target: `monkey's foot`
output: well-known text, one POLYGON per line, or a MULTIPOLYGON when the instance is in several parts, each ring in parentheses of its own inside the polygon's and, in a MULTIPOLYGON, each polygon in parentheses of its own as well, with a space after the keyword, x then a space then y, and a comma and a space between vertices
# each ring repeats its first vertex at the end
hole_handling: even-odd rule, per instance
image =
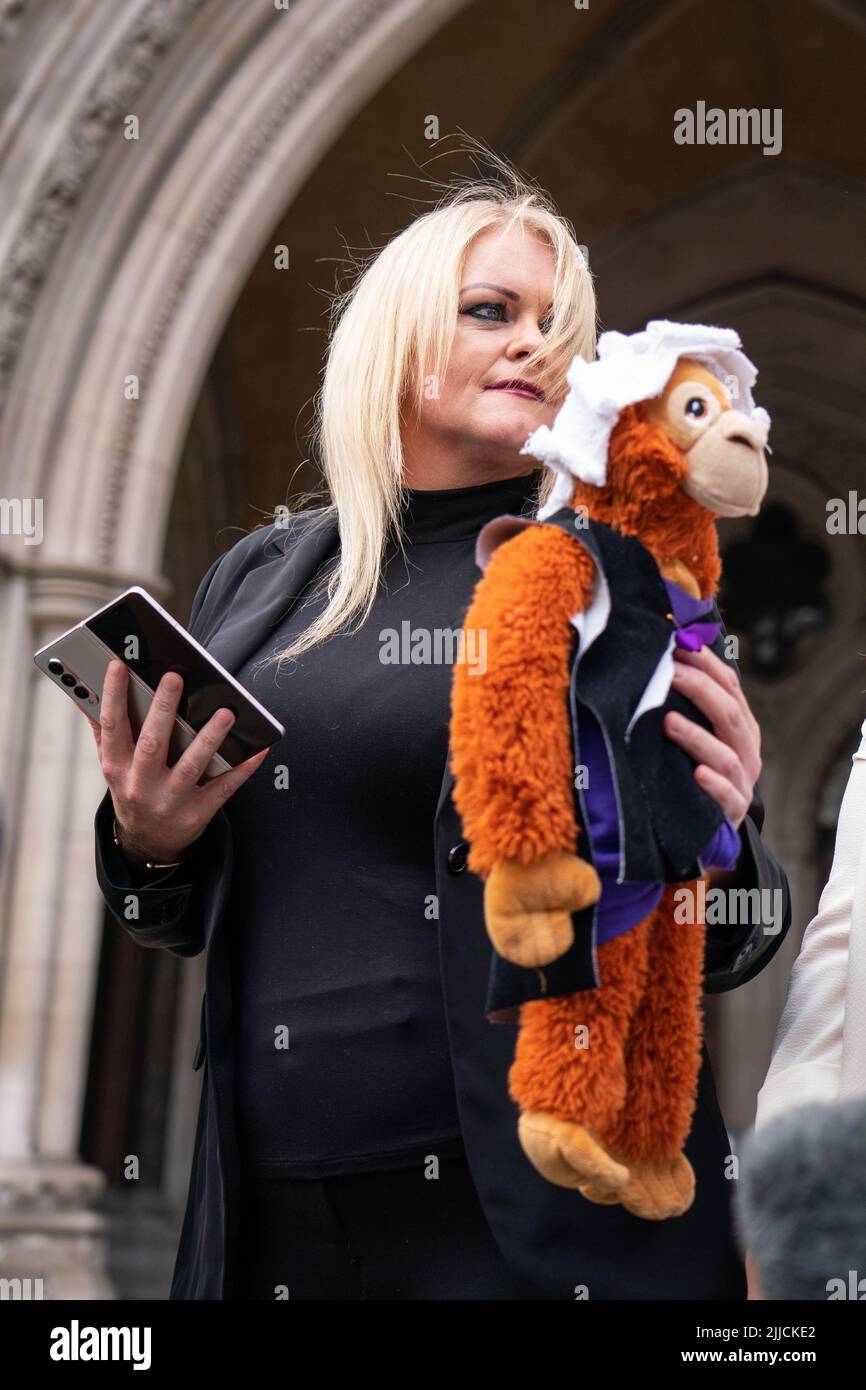
POLYGON ((635 1215, 648 1220, 661 1220, 681 1215, 692 1206, 695 1190, 695 1175, 689 1160, 681 1153, 672 1158, 629 1160, 630 1180, 620 1192, 618 1199, 624 1207, 635 1215))
POLYGON ((518 1135, 524 1153, 540 1174, 549 1181, 557 1185, 578 1190, 590 1200, 601 1203, 613 1203, 621 1200, 620 1194, 629 1182, 630 1170, 612 1158, 588 1128, 579 1123, 562 1119, 542 1111, 528 1111, 521 1113, 518 1125, 518 1135))

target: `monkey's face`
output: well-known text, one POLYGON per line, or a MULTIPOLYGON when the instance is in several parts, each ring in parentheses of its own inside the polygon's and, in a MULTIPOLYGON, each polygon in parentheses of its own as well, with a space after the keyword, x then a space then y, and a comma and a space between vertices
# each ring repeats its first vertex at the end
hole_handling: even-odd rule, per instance
POLYGON ((684 491, 710 511, 728 517, 757 514, 767 489, 768 473, 764 450, 767 440, 766 427, 743 412, 733 409, 721 381, 699 362, 685 357, 679 360, 661 395, 645 402, 648 416, 680 450, 686 459, 688 473, 682 484, 684 491))

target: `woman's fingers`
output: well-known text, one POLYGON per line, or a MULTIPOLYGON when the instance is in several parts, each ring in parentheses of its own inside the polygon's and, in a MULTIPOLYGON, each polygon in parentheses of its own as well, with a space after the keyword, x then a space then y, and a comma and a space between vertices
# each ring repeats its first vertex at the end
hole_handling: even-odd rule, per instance
POLYGON ((266 747, 242 763, 208 782, 199 792, 203 806, 206 808, 208 821, 215 814, 244 782, 259 768, 270 750, 266 747))
POLYGON ((133 738, 127 706, 129 676, 125 664, 117 657, 108 665, 104 685, 100 725, 93 730, 101 753, 103 772, 111 788, 120 825, 126 825, 131 840, 159 848, 156 857, 165 857, 163 846, 166 834, 172 847, 189 844, 201 833, 215 813, 264 761, 267 748, 199 788, 198 783, 236 720, 234 712, 224 706, 214 713, 171 768, 167 763, 170 741, 184 684, 178 673, 168 672, 158 684, 137 740, 133 738))
POLYGON ((745 815, 752 800, 753 790, 741 760, 734 749, 698 724, 675 711, 669 711, 664 718, 665 731, 694 759, 698 766, 695 771, 696 779, 704 789, 720 803, 733 821, 745 815))
POLYGON ((132 771, 136 786, 142 781, 151 783, 167 766, 169 744, 183 687, 183 679, 176 672, 166 672, 159 681, 135 744, 132 771))
POLYGON ((719 739, 733 749, 742 762, 749 785, 753 787, 761 772, 760 745, 760 728, 749 707, 741 684, 734 670, 706 646, 698 652, 683 652, 675 658, 674 688, 694 703, 710 720, 719 739))
POLYGON ((665 732, 696 760, 695 780, 720 805, 735 827, 739 827, 752 802, 755 783, 761 771, 760 729, 749 708, 736 673, 707 647, 697 652, 684 653, 676 660, 673 687, 697 706, 711 721, 714 732, 709 732, 694 721, 671 710, 664 718, 665 732))
POLYGON ((100 752, 103 773, 107 780, 118 775, 131 761, 134 751, 134 742, 128 716, 127 698, 128 684, 128 673, 124 662, 117 657, 109 662, 104 680, 100 709, 100 734, 97 741, 100 752))
POLYGON ((235 721, 236 716, 230 709, 224 707, 217 710, 202 727, 171 769, 170 776, 180 794, 196 787, 235 721))

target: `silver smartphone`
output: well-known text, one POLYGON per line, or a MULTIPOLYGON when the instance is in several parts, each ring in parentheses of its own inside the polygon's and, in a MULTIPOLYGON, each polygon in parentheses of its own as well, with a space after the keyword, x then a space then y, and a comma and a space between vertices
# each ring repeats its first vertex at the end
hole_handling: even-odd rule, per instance
POLYGON ((180 674, 184 682, 169 746, 168 765, 173 765, 218 708, 230 708, 237 717, 199 782, 212 779, 283 737, 286 729, 252 696, 141 586, 133 586, 33 654, 35 665, 98 722, 105 675, 111 659, 121 657, 128 669, 128 710, 133 736, 137 739, 160 679, 168 670, 180 674))

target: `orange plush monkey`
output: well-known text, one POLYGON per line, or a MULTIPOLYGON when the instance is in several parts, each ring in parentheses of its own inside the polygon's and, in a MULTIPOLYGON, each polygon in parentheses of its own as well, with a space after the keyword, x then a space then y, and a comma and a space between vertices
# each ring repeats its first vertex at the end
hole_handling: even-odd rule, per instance
POLYGON ((483 528, 478 539, 479 582, 463 626, 486 634, 487 660, 483 671, 457 663, 452 690, 451 744, 457 806, 470 847, 468 866, 484 880, 485 921, 494 949, 487 1017, 520 1021, 508 1092, 519 1108, 518 1137, 529 1160, 546 1179, 653 1220, 683 1213, 694 1200, 694 1173, 683 1151, 692 1123, 701 1050, 704 925, 675 912, 677 889, 696 889, 709 866, 733 867, 740 844, 732 824, 693 778, 694 761, 662 731, 663 716, 672 708, 710 729, 702 713, 672 687, 673 649, 722 641, 712 615, 720 572, 715 517, 757 514, 766 489, 768 416, 751 399, 756 372, 730 329, 653 321, 642 334, 603 334, 595 363, 575 359, 568 372, 569 392, 552 428, 537 429, 523 449, 557 469, 556 487, 537 518, 499 517, 483 528))

